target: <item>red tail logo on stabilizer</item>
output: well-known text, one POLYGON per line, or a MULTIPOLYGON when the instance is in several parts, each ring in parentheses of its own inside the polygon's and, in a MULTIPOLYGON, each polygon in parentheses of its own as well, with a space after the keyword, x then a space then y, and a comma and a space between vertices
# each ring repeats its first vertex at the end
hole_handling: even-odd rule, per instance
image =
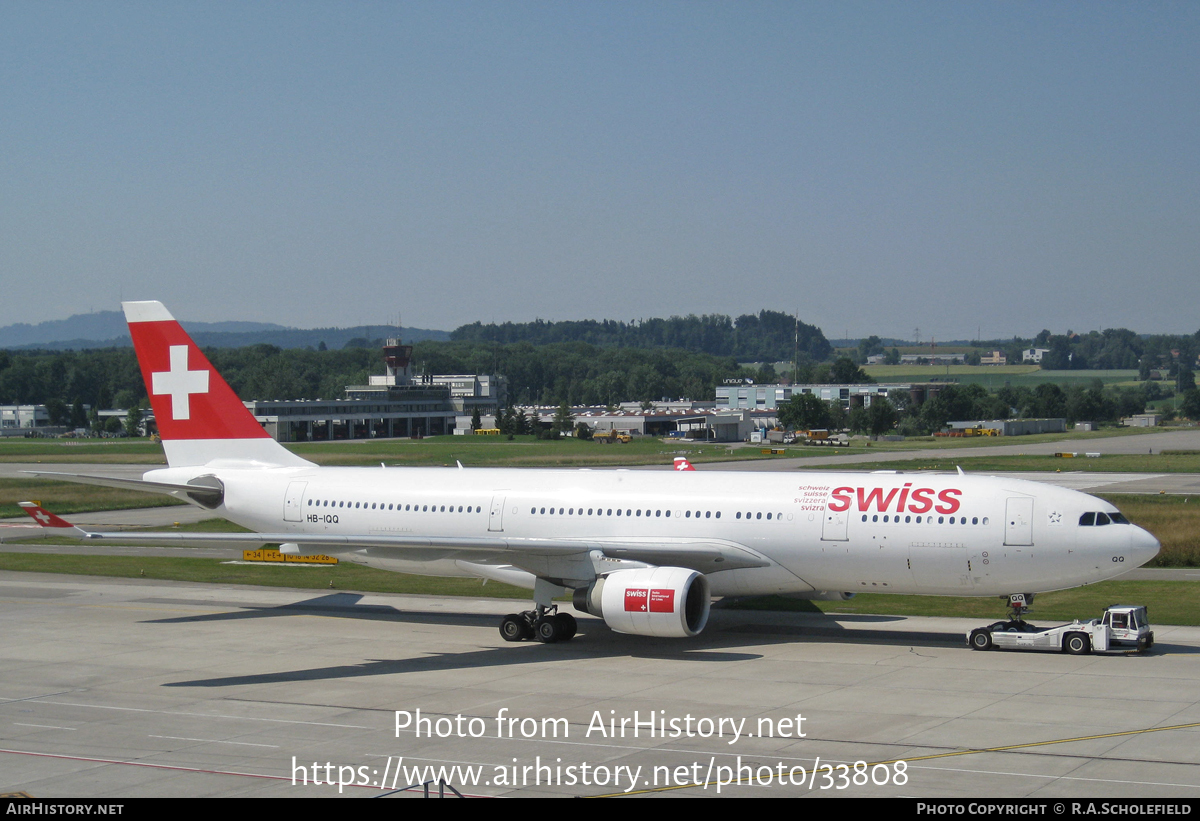
POLYGON ((161 437, 165 440, 250 439, 269 438, 269 434, 262 428, 172 315, 159 302, 132 302, 123 304, 130 332, 161 437))

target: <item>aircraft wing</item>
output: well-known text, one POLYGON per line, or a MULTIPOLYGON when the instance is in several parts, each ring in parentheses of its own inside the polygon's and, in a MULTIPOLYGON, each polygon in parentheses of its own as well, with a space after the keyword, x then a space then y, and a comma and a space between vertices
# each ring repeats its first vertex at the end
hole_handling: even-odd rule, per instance
POLYGON ((550 557, 589 553, 596 550, 611 558, 660 565, 687 567, 705 573, 738 568, 767 566, 769 562, 739 545, 715 540, 551 539, 503 537, 445 537, 374 534, 337 535, 290 532, 210 533, 166 531, 118 531, 100 532, 83 530, 32 502, 21 502, 20 506, 45 529, 59 535, 84 541, 205 543, 222 542, 249 546, 276 543, 296 544, 305 552, 341 553, 363 549, 396 551, 396 558, 430 559, 435 558, 460 558, 471 561, 501 558, 520 565, 519 557, 550 557))

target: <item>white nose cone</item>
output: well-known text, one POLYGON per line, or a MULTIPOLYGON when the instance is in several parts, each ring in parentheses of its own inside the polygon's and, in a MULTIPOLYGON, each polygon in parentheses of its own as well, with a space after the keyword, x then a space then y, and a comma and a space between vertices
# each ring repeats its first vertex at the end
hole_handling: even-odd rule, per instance
POLYGON ((1131 526, 1132 532, 1130 539, 1130 559, 1134 567, 1141 566, 1153 559, 1159 552, 1161 547, 1160 543, 1149 531, 1137 526, 1131 526))

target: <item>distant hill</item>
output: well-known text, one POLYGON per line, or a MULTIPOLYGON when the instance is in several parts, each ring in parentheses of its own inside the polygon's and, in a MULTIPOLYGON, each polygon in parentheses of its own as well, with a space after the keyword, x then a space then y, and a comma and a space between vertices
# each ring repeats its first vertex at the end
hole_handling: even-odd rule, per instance
MULTIPOLYGON (((399 335, 407 343, 430 340, 443 342, 451 337, 447 331, 370 325, 342 328, 296 329, 269 323, 247 322, 185 322, 181 323, 200 346, 223 347, 240 347, 257 344, 268 344, 283 348, 316 348, 323 342, 327 348, 338 349, 352 342, 359 344, 364 340, 375 340, 399 335)), ((0 327, 0 348, 58 350, 121 347, 131 345, 123 313, 117 310, 74 315, 68 319, 47 321, 34 325, 23 323, 0 327)))

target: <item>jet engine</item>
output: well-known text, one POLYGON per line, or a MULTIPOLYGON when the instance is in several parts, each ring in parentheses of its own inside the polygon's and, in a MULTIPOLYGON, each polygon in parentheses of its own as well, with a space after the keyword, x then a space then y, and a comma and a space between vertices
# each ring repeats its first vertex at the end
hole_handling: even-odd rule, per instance
POLYGON ((706 625, 710 609, 710 590, 707 578, 697 571, 676 567, 654 567, 615 571, 599 579, 588 587, 575 589, 573 603, 576 609, 603 618, 610 628, 620 633, 659 637, 690 637, 699 634, 706 625))

